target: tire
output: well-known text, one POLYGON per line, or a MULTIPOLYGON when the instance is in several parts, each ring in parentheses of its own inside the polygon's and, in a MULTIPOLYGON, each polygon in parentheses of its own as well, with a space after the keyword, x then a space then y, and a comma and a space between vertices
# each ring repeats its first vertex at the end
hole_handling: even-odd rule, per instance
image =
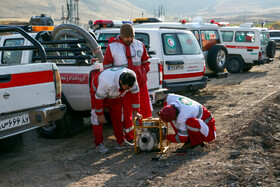
POLYGON ((19 150, 23 145, 22 134, 17 134, 19 135, 16 135, 3 139, 0 140, 0 152, 10 152, 19 150))
POLYGON ((276 45, 274 40, 270 40, 266 48, 266 54, 268 58, 274 58, 275 57, 276 49, 276 45))
POLYGON ((84 122, 82 116, 81 116, 70 109, 67 109, 67 110, 64 116, 61 120, 56 120, 58 121, 53 122, 46 126, 41 128, 39 133, 42 137, 51 139, 60 138, 73 135, 80 131, 84 129, 84 122))
POLYGON ((240 57, 236 56, 232 56, 234 57, 230 57, 228 63, 227 68, 226 68, 228 72, 233 73, 238 73, 242 71, 243 67, 243 61, 240 57))
POLYGON ((217 45, 213 45, 210 49, 207 56, 207 62, 208 66, 212 71, 217 72, 223 72, 226 67, 227 67, 228 61, 228 52, 226 47, 222 44, 215 44, 217 45))
POLYGON ((242 72, 247 72, 251 70, 253 66, 253 64, 244 64, 244 66, 242 70, 242 72))

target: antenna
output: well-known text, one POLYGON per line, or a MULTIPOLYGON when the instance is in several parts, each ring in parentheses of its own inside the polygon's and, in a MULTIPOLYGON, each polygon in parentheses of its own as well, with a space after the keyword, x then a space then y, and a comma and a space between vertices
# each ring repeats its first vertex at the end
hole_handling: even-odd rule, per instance
POLYGON ((62 17, 61 19, 64 24, 64 22, 67 23, 71 23, 77 25, 79 25, 79 19, 80 21, 79 14, 79 9, 78 4, 79 0, 74 0, 74 2, 73 4, 73 0, 70 0, 70 3, 68 3, 68 0, 66 0, 67 13, 67 17, 65 19, 64 14, 64 8, 62 5, 62 17))

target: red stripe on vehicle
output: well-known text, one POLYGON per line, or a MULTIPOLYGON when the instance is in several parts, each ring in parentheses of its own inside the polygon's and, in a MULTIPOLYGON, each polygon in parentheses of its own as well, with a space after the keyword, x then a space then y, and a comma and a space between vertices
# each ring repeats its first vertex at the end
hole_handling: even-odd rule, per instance
POLYGON ((204 76, 204 72, 196 72, 198 73, 193 73, 177 74, 167 74, 169 75, 165 74, 164 77, 165 81, 167 79, 174 79, 189 78, 203 76, 204 76))
POLYGON ((50 71, 46 71, 32 72, 26 73, 12 74, 11 76, 11 80, 8 82, 6 82, 0 83, 0 89, 4 88, 8 88, 15 87, 32 85, 36 84, 40 84, 54 81, 54 78, 53 71, 49 70, 50 71))
POLYGON ((89 75, 88 74, 84 74, 68 73, 60 73, 61 81, 62 84, 88 84, 89 75))
POLYGON ((242 49, 259 49, 259 47, 257 46, 236 46, 230 45, 226 45, 227 48, 231 48, 242 49))

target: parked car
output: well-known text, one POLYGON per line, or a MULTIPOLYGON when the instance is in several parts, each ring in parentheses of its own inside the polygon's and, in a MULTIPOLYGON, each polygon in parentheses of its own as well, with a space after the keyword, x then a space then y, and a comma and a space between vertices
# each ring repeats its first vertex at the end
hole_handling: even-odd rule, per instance
POLYGON ((243 71, 248 71, 255 65, 260 65, 266 63, 272 62, 274 58, 275 54, 275 41, 271 40, 267 28, 253 27, 253 24, 246 23, 239 26, 235 26, 221 27, 221 31, 223 43, 225 44, 228 50, 229 56, 229 61, 227 67, 227 71, 231 73, 237 73, 243 71))
POLYGON ((270 40, 274 40, 276 45, 276 48, 279 48, 280 46, 280 30, 269 30, 269 32, 270 40))
POLYGON ((228 53, 227 49, 224 44, 222 44, 220 32, 218 25, 214 24, 193 22, 189 23, 181 22, 183 23, 175 22, 164 22, 160 23, 147 23, 139 24, 135 25, 135 28, 161 28, 178 29, 183 30, 181 29, 190 30, 194 34, 199 44, 205 58, 206 62, 206 67, 205 74, 210 76, 213 73, 220 77, 226 77, 227 74, 222 72, 224 72, 228 62, 228 53))

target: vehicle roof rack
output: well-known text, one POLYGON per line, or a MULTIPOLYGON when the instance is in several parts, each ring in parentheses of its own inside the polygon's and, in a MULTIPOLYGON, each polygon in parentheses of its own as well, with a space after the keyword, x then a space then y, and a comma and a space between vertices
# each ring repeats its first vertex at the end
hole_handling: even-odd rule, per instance
POLYGON ((23 29, 25 32, 32 32, 33 30, 32 26, 30 25, 0 25, 0 28, 5 27, 13 28, 16 27, 23 29))

